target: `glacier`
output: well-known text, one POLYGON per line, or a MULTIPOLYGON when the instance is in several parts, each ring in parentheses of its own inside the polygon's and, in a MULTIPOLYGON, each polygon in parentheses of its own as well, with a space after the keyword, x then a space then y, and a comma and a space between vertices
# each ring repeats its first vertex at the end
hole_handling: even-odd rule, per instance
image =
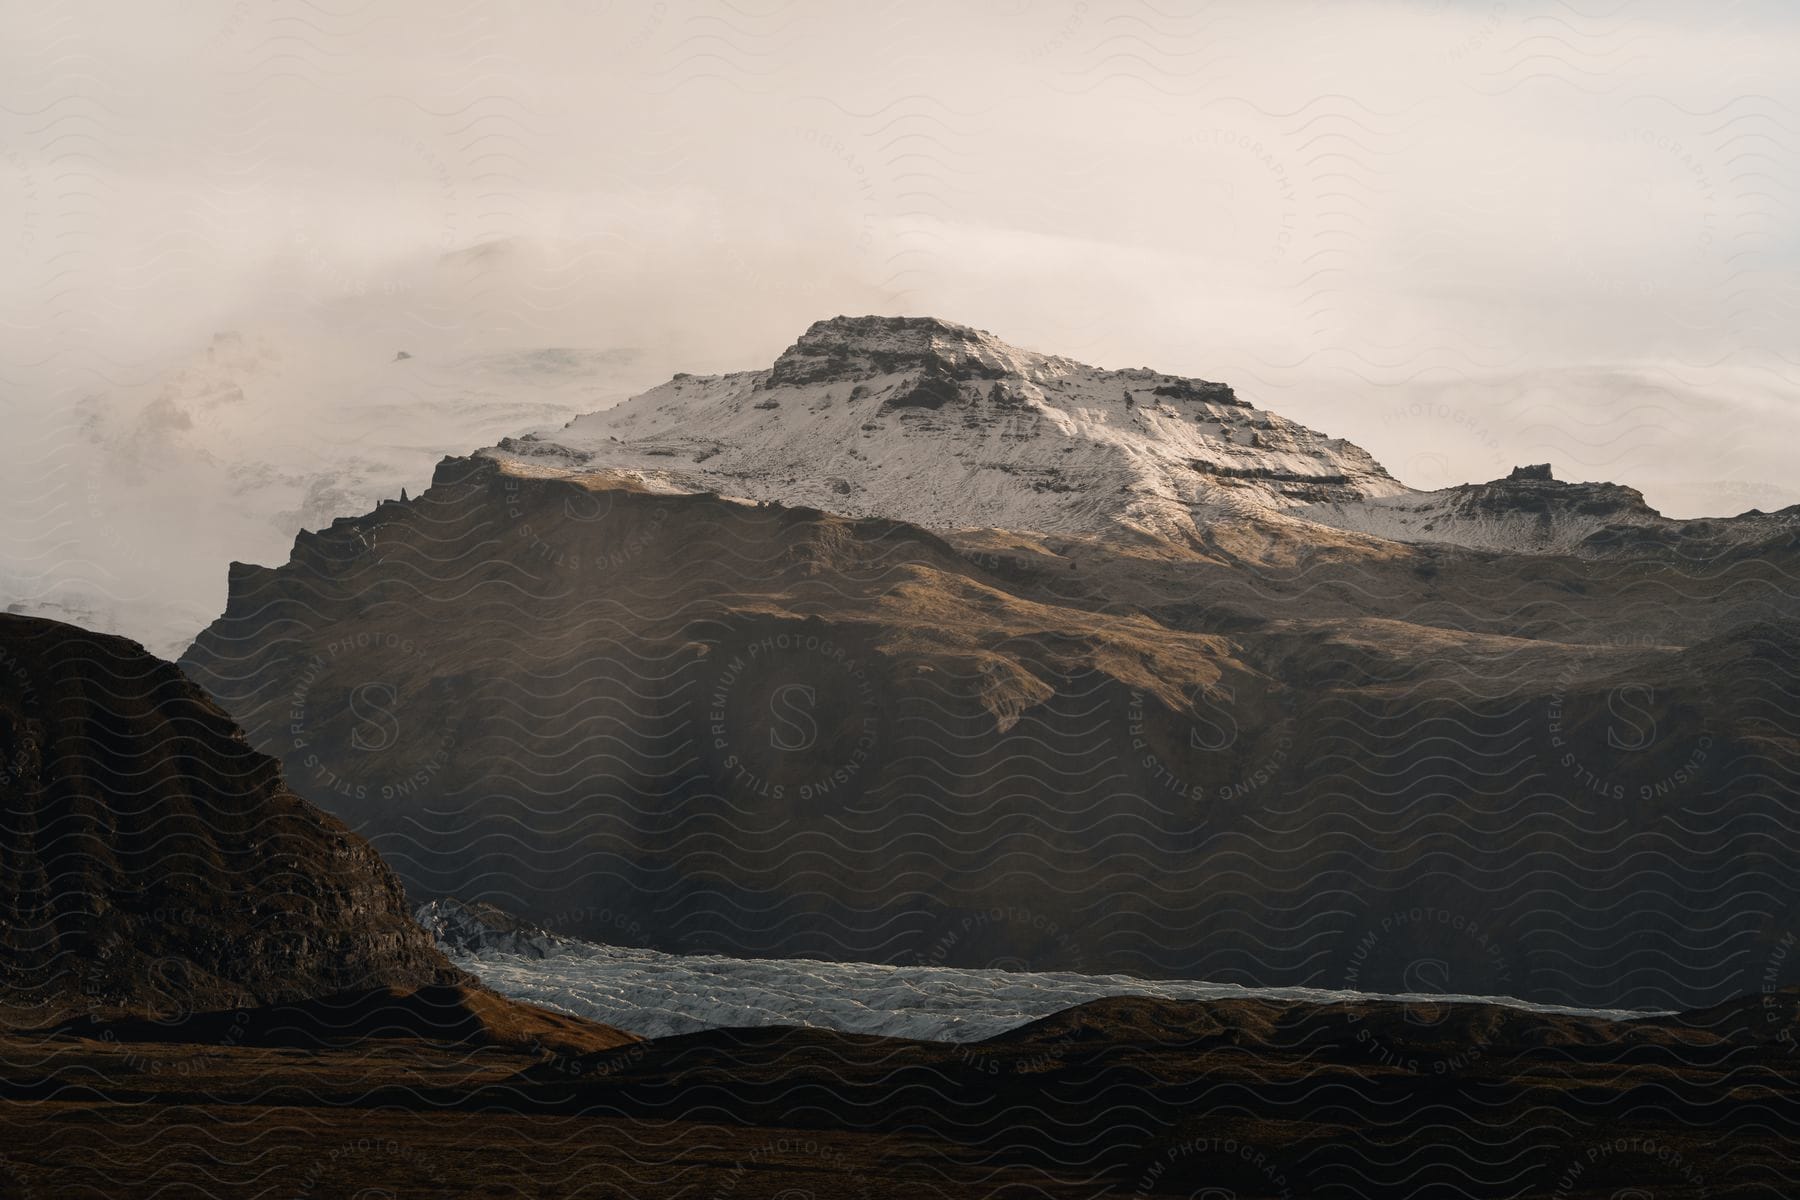
POLYGON ((1264 998, 1320 1003, 1352 1003, 1384 1000, 1416 1003, 1483 1002, 1533 1011, 1622 1020, 1657 1015, 1647 1010, 1596 1009, 1540 1004, 1499 996, 1388 994, 1300 987, 1257 988, 1201 981, 1155 980, 1128 976, 789 959, 752 959, 702 954, 687 955, 584 941, 547 932, 488 907, 450 900, 427 903, 416 913, 448 958, 503 996, 603 1023, 645 1037, 662 1037, 721 1027, 797 1025, 847 1032, 963 1043, 979 1041, 1090 1000, 1128 996, 1181 1000, 1264 998))

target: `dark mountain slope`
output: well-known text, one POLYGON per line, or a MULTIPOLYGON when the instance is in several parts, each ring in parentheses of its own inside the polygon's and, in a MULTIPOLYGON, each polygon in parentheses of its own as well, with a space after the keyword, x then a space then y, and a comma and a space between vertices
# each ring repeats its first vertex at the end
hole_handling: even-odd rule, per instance
POLYGON ((172 665, 156 659, 132 642, 41 619, 4 615, 0 620, 0 791, 4 798, 4 837, 0 850, 0 996, 11 1019, 33 1023, 73 1013, 169 1015, 305 999, 347 989, 411 987, 458 977, 407 914, 399 884, 365 841, 285 787, 278 762, 252 749, 234 723, 172 665))
POLYGON ((1797 966, 1775 955, 1797 903, 1794 746, 1781 717, 1795 711, 1794 549, 1777 534, 1757 555, 1692 566, 1436 549, 1247 519, 1209 525, 1202 547, 1032 535, 939 535, 899 522, 655 490, 626 473, 549 471, 480 458, 445 461, 428 493, 302 537, 283 568, 234 568, 230 606, 183 661, 305 792, 375 840, 415 894, 488 900, 558 932, 640 940, 666 949, 1102 971, 1667 1007, 1716 1001, 1797 966))

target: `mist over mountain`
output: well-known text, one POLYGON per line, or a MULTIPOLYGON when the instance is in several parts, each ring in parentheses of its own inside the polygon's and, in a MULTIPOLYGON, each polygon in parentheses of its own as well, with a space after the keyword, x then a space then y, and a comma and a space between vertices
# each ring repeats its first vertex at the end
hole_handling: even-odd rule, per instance
POLYGON ((298 288, 190 344, 169 347, 153 360, 91 380, 63 381, 58 405, 20 411, 8 446, 21 459, 7 480, 17 521, 0 544, 0 576, 8 606, 135 637, 172 658, 217 611, 223 599, 218 563, 280 555, 296 533, 426 485, 443 447, 490 443, 524 423, 557 421, 616 401, 668 374, 653 353, 627 343, 588 344, 593 331, 559 310, 558 301, 581 308, 581 288, 568 289, 570 265, 521 245, 497 244, 393 265, 376 288, 314 296, 298 288), (485 327, 478 338, 466 331, 471 319, 485 327), (585 340, 558 344, 559 332, 585 340))

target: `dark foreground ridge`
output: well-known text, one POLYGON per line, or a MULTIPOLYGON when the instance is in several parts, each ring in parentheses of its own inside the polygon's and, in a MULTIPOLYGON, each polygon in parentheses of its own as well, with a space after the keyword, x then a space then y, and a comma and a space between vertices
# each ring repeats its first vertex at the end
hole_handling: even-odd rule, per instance
POLYGON ((408 916, 400 885, 364 840, 287 789, 276 761, 253 750, 233 722, 175 668, 132 642, 41 619, 4 614, 0 621, 0 789, 5 798, 4 870, 0 877, 0 1002, 16 1021, 54 1021, 72 1014, 157 1016, 306 999, 354 988, 410 988, 460 977, 408 916))
POLYGON ((4 876, 0 876, 0 1027, 47 1028, 123 1040, 298 1045, 402 1034, 469 1046, 533 1042, 593 1050, 634 1040, 604 1027, 519 1005, 486 991, 447 962, 409 912, 397 880, 366 842, 288 790, 275 761, 250 749, 241 731, 174 667, 128 641, 37 618, 0 617, 0 790, 5 798, 4 876))
POLYGON ((976 1044, 953 1045, 785 1027, 720 1030, 584 1050, 573 1040, 437 1038, 372 1022, 298 1056, 262 1016, 187 1021, 174 1030, 124 1022, 0 1040, 0 1118, 14 1141, 3 1162, 20 1194, 125 1197, 177 1194, 202 1179, 208 1196, 267 1196, 270 1172, 283 1178, 283 1195, 496 1195, 1035 1197, 1165 1196, 1768 1197, 1791 1195, 1800 1177, 1800 1077, 1796 1073, 1797 994, 1787 990, 1679 1016, 1617 1023, 1479 1004, 1095 1001, 976 1044))

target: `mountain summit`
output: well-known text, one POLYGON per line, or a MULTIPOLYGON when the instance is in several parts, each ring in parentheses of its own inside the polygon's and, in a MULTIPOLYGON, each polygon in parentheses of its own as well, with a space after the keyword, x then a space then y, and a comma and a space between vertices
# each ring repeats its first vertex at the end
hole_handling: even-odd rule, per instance
POLYGON ((987 332, 930 317, 839 317, 815 323, 767 369, 716 376, 681 375, 614 408, 579 417, 558 432, 505 439, 486 455, 538 467, 621 473, 658 490, 701 491, 822 508, 851 516, 882 515, 942 529, 990 527, 1051 532, 1104 532, 1122 525, 1160 536, 1190 536, 1201 523, 1235 512, 1278 512, 1307 504, 1352 502, 1407 492, 1366 451, 1256 407, 1225 384, 1160 373, 1146 368, 1107 370, 1009 345, 987 332))

